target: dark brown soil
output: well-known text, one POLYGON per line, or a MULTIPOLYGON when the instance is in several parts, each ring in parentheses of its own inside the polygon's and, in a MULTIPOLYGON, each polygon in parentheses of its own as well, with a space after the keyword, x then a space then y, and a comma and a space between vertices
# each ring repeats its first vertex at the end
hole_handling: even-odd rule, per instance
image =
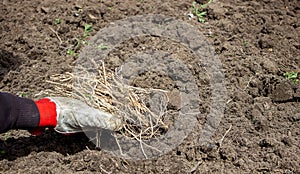
MULTIPOLYGON (((76 56, 67 55, 67 50, 73 48, 77 38, 82 37, 85 24, 93 24, 91 35, 96 34, 98 30, 117 20, 136 15, 147 14, 160 14, 172 16, 185 21, 198 28, 214 46, 217 54, 223 65, 226 77, 228 98, 225 114, 209 145, 197 145, 198 133, 204 121, 201 118, 193 133, 178 147, 172 151, 156 159, 139 161, 121 159, 113 156, 94 146, 84 134, 69 136, 60 135, 49 130, 41 136, 33 137, 26 131, 14 130, 0 136, 0 173, 136 173, 290 173, 300 173, 300 86, 282 77, 285 72, 296 71, 300 69, 300 2, 296 0, 268 0, 256 1, 234 0, 217 0, 208 6, 207 22, 201 24, 195 19, 189 20, 187 15, 191 10, 192 1, 122 0, 113 1, 105 0, 95 1, 14 1, 2 0, 0 6, 0 90, 9 92, 22 96, 35 99, 45 96, 40 92, 55 88, 47 82, 52 74, 71 72, 76 56), (55 24, 55 19, 61 19, 61 24, 55 24)), ((111 53, 112 57, 125 57, 131 55, 142 46, 149 48, 174 51, 178 57, 184 61, 189 61, 189 52, 182 48, 172 47, 165 41, 150 37, 129 40, 127 44, 123 43, 119 51, 111 53)), ((207 81, 199 75, 196 79, 199 89, 206 90, 207 81)), ((152 76, 139 78, 137 84, 151 85, 152 76)), ((152 85, 167 89, 172 83, 162 80, 152 85)), ((204 103, 201 109, 202 114, 208 112, 208 105, 204 103)), ((193 67, 194 71, 203 71, 198 67, 193 67)), ((209 90, 204 93, 209 95, 209 90)), ((202 95, 204 99, 209 97, 202 95)), ((81 48, 76 52, 80 53, 81 48)))

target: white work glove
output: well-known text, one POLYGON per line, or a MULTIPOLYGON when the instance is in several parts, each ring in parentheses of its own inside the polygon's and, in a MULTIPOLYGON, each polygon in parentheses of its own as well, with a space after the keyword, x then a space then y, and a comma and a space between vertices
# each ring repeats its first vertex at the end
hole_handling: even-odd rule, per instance
POLYGON ((79 100, 63 97, 51 97, 49 98, 43 98, 35 102, 39 112, 40 120, 38 127, 33 129, 29 130, 33 135, 37 135, 41 134, 46 127, 53 128, 58 132, 66 134, 87 131, 95 131, 100 128, 105 129, 113 130, 114 131, 120 129, 121 125, 121 119, 113 115, 88 106, 87 104, 79 100))
POLYGON ((98 128, 113 130, 118 130, 121 126, 121 119, 113 115, 99 110, 91 107, 79 100, 63 97, 51 97, 50 100, 56 104, 57 116, 57 124, 55 128, 54 128, 57 132, 62 133, 74 133, 78 132, 89 131, 89 130, 94 131, 98 128))

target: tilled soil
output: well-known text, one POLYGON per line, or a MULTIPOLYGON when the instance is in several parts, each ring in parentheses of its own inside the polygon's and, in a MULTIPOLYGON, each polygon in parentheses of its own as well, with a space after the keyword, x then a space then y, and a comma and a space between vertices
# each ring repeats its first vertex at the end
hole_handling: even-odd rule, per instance
MULTIPOLYGON (((3 0, 0 9, 0 89, 20 96, 36 99, 46 96, 44 91, 56 89, 47 82, 51 75, 70 72, 78 56, 66 54, 69 49, 73 49, 77 39, 82 37, 85 24, 93 24, 92 37, 97 31, 113 22, 130 16, 146 14, 161 14, 171 16, 185 21, 198 28, 214 47, 217 55, 222 62, 227 84, 227 99, 225 113, 217 130, 211 139, 210 144, 201 145, 196 143, 205 118, 200 119, 192 134, 180 146, 168 153, 155 159, 138 161, 119 158, 95 147, 83 133, 70 136, 61 135, 49 130, 39 137, 31 136, 27 131, 13 130, 1 135, 0 146, 0 173, 137 173, 300 173, 300 85, 282 77, 285 72, 300 71, 300 2, 296 0, 266 0, 260 1, 228 0, 217 0, 208 5, 208 15, 205 23, 199 23, 196 18, 190 20, 187 13, 191 12, 192 1, 155 1, 141 0, 111 1, 105 0, 79 1, 11 1, 3 0), (61 19, 60 23, 54 20, 61 19)), ((132 39, 121 45, 120 49, 110 54, 112 58, 129 56, 142 47, 173 51, 175 56, 188 63, 191 54, 186 49, 163 39, 147 37, 132 39)), ((202 114, 209 112, 208 82, 199 72, 195 77, 203 98, 208 101, 200 106, 202 114)), ((158 82, 151 76, 138 78, 137 86, 147 86, 168 87, 171 83, 159 78, 158 82)), ((194 66, 194 71, 205 71, 200 67, 194 66)), ((81 47, 75 52, 80 54, 81 47)))

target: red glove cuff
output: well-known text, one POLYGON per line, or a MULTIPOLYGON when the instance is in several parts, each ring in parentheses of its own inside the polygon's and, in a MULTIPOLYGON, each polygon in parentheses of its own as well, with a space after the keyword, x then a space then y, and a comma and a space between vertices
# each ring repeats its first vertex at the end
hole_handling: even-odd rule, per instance
POLYGON ((57 115, 56 108, 56 104, 53 102, 48 98, 43 98, 35 102, 38 108, 40 116, 39 127, 54 127, 57 125, 57 121, 56 119, 57 115))

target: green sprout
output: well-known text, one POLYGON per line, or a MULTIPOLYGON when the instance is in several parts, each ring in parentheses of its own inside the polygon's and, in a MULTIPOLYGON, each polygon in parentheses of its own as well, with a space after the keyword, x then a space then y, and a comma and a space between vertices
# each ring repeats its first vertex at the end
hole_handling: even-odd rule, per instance
POLYGON ((283 74, 284 77, 293 81, 294 84, 295 82, 295 84, 299 81, 298 78, 298 72, 287 72, 283 74))
POLYGON ((27 93, 23 92, 18 92, 18 94, 16 94, 20 97, 27 97, 29 95, 27 93))
POLYGON ((56 25, 61 24, 61 19, 57 18, 57 20, 56 18, 54 22, 56 25))
POLYGON ((85 24, 84 29, 84 37, 83 35, 84 39, 88 36, 90 36, 90 32, 92 31, 92 25, 88 24, 85 24))
POLYGON ((72 55, 70 56, 75 56, 75 51, 71 49, 70 48, 67 52, 67 54, 72 55))
POLYGON ((72 56, 77 57, 78 55, 77 51, 83 46, 81 45, 85 45, 89 43, 87 42, 86 38, 91 35, 90 34, 90 33, 92 30, 92 25, 88 24, 85 24, 84 28, 84 32, 82 37, 78 39, 77 40, 73 48, 74 49, 70 49, 67 51, 67 55, 68 54, 72 56))
POLYGON ((249 45, 250 44, 246 41, 243 41, 243 46, 245 46, 245 47, 249 45))
POLYGON ((192 4, 192 14, 196 15, 198 19, 199 22, 203 23, 207 20, 205 20, 205 15, 206 17, 207 13, 206 9, 209 4, 213 2, 213 0, 210 0, 205 4, 200 5, 200 10, 197 5, 197 2, 194 1, 192 4))
POLYGON ((105 50, 109 48, 109 46, 102 44, 98 45, 97 48, 101 50, 105 50))

